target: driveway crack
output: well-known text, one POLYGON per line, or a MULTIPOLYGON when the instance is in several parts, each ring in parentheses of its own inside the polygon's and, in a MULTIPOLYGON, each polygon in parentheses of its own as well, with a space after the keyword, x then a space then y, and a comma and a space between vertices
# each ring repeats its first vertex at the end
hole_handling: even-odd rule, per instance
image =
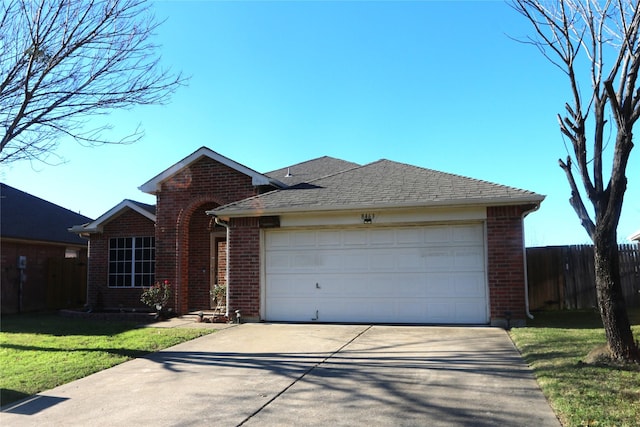
POLYGON ((252 418, 258 414, 287 391, 311 372, 326 362, 347 347, 372 328, 373 325, 368 325, 367 327, 355 335, 355 336, 345 343, 339 348, 315 364, 310 367, 300 376, 266 402, 259 408, 236 425, 239 427, 243 425, 252 418))

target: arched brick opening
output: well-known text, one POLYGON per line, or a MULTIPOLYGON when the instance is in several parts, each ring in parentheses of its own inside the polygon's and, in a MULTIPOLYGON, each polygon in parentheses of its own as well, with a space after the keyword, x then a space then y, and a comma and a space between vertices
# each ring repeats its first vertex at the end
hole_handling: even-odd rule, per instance
POLYGON ((224 245, 219 245, 219 241, 212 240, 212 232, 224 236, 225 229, 215 224, 213 217, 207 215, 206 211, 213 209, 221 204, 209 199, 199 199, 194 201, 186 208, 182 210, 178 218, 178 233, 176 247, 177 251, 176 256, 178 268, 177 274, 176 301, 176 308, 179 313, 186 313, 192 311, 207 310, 211 309, 211 300, 210 291, 218 272, 211 270, 217 266, 217 253, 212 253, 212 246, 215 248, 219 247, 224 249, 224 245))

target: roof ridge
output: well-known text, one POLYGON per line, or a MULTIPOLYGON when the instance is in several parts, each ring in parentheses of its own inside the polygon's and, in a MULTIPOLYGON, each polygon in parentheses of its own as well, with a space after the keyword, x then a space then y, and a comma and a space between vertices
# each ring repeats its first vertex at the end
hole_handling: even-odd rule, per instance
POLYGON ((308 183, 312 183, 319 180, 324 179, 341 174, 352 171, 356 169, 362 168, 367 165, 361 165, 357 164, 354 167, 330 174, 308 181, 308 183))
POLYGON ((380 159, 379 161, 368 164, 370 165, 384 161, 394 164, 398 164, 413 168, 418 169, 429 171, 437 174, 470 180, 475 182, 487 184, 517 191, 522 191, 527 192, 532 194, 536 194, 534 191, 522 189, 520 188, 491 181, 483 179, 476 178, 469 176, 455 173, 447 172, 442 171, 434 169, 391 160, 385 159, 380 159))
POLYGON ((265 172, 262 174, 266 175, 285 169, 297 166, 303 165, 323 159, 329 159, 336 160, 348 163, 356 163, 350 161, 331 156, 325 155, 318 157, 300 162, 290 165, 285 166, 271 170, 272 171, 265 172))

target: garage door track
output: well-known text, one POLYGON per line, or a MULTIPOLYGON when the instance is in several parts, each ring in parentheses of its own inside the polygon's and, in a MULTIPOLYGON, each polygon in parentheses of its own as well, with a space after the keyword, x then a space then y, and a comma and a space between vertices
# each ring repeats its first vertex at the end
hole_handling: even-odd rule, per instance
POLYGON ((23 402, 3 408, 0 418, 1 425, 104 426, 123 425, 184 426, 217 425, 223 426, 330 425, 355 426, 560 426, 527 367, 503 330, 484 327, 445 327, 295 324, 243 324, 126 363, 40 394, 23 402))

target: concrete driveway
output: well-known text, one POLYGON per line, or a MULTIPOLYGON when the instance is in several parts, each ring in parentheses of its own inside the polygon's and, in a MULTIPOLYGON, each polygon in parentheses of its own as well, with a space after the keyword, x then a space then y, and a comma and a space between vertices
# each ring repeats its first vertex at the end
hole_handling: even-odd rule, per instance
POLYGON ((503 330, 494 328, 293 324, 245 324, 232 327, 115 367, 48 391, 15 405, 3 408, 0 424, 8 426, 104 426, 127 425, 174 426, 274 426, 278 425, 357 426, 560 426, 527 367, 503 330))

